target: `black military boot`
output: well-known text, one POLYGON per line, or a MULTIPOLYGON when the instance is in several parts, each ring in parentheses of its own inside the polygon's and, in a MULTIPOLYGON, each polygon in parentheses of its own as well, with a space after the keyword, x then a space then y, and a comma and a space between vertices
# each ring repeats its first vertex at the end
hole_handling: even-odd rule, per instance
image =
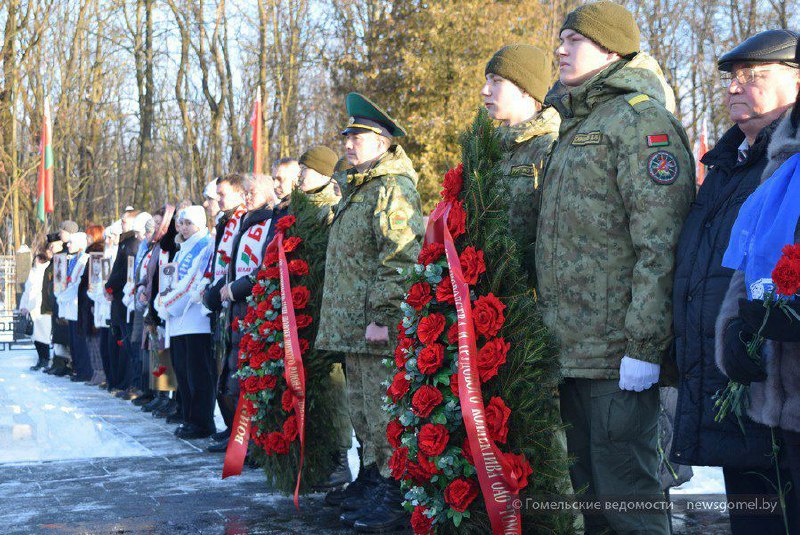
POLYGON ((382 503, 385 488, 381 483, 381 478, 376 468, 373 473, 370 473, 370 482, 369 486, 365 486, 363 494, 357 498, 351 497, 343 501, 341 508, 343 512, 340 516, 340 521, 345 525, 353 528, 356 522, 382 503), (345 504, 351 509, 345 509, 345 504))
POLYGON ((333 489, 337 489, 352 481, 352 476, 349 465, 348 458, 348 449, 341 449, 336 456, 336 465, 326 481, 314 487, 314 490, 323 491, 333 489))
POLYGON ((401 491, 399 482, 392 479, 382 478, 380 498, 374 506, 356 520, 352 526, 358 533, 380 533, 410 527, 410 515, 402 506, 403 497, 401 491))
POLYGON ((67 360, 63 357, 54 357, 52 371, 49 372, 50 374, 58 377, 62 377, 70 373, 70 369, 67 365, 67 360))
POLYGON ((168 404, 169 400, 168 396, 163 392, 158 392, 156 396, 148 403, 142 405, 141 410, 144 412, 152 412, 161 408, 168 404))
POLYGON ((359 477, 344 490, 343 496, 339 506, 343 511, 356 511, 362 508, 367 498, 373 496, 380 483, 380 475, 376 466, 372 465, 360 472, 359 477))

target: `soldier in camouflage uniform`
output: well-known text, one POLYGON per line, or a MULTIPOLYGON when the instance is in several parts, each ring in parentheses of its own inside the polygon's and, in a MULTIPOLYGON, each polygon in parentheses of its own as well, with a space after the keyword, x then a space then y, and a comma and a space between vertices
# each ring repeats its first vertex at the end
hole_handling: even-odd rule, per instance
MULTIPOLYGON (((630 12, 613 2, 599 2, 580 6, 568 16, 560 31, 559 68, 561 84, 546 98, 562 116, 558 142, 551 155, 543 182, 536 246, 537 286, 546 324, 560 344, 564 383, 561 388, 561 415, 566 425, 569 451, 577 459, 570 472, 575 490, 585 488, 590 495, 659 496, 657 437, 660 363, 672 340, 671 298, 675 245, 694 194, 694 165, 686 133, 671 112, 675 101, 656 62, 639 51, 639 30, 630 12)), ((588 534, 610 529, 616 533, 670 533, 666 514, 609 511, 585 517, 588 534)))
POLYGON ((410 161, 401 147, 392 140, 406 133, 390 116, 364 97, 352 92, 347 98, 347 109, 351 119, 345 130, 347 159, 354 167, 347 171, 347 187, 334 217, 328 243, 324 289, 316 348, 346 354, 347 386, 351 420, 361 446, 364 468, 355 482, 349 486, 341 505, 346 511, 342 516, 342 522, 364 532, 396 528, 404 525, 407 521, 398 484, 389 478, 388 461, 392 452, 386 438, 387 415, 382 409, 385 388, 381 384, 388 376, 381 359, 393 354, 390 333, 403 316, 399 307, 404 295, 404 270, 414 265, 420 251, 423 229, 420 198, 416 188, 417 176, 410 161))
POLYGON ((503 154, 500 167, 503 178, 501 182, 504 199, 509 208, 509 225, 511 234, 515 239, 522 255, 523 265, 533 282, 535 269, 533 258, 538 202, 538 186, 545 162, 557 137, 560 120, 558 113, 552 108, 543 109, 542 105, 550 83, 550 59, 539 49, 530 45, 517 44, 504 47, 494 54, 485 67, 486 82, 481 91, 485 107, 492 118, 501 122, 497 132, 503 154))

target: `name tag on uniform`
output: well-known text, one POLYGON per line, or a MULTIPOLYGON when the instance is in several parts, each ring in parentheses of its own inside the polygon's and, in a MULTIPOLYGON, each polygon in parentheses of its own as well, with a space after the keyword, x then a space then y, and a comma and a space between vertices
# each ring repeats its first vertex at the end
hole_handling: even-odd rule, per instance
POLYGON ((593 145, 600 144, 602 139, 602 135, 600 131, 594 131, 592 132, 580 133, 576 134, 572 141, 572 145, 578 146, 593 145))
POLYGON ((352 196, 351 201, 352 202, 364 202, 365 199, 363 194, 356 194, 352 196))
POLYGON ((534 165, 516 165, 511 167, 511 176, 535 176, 536 174, 534 165))

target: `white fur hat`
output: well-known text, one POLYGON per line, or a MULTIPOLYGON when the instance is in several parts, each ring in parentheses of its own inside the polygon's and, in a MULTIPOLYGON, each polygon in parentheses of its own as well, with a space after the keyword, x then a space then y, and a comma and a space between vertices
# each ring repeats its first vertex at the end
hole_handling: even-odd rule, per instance
POLYGON ((188 220, 195 224, 198 228, 203 229, 206 225, 206 216, 205 209, 201 206, 197 205, 193 205, 185 208, 180 211, 177 219, 179 220, 183 219, 188 220))

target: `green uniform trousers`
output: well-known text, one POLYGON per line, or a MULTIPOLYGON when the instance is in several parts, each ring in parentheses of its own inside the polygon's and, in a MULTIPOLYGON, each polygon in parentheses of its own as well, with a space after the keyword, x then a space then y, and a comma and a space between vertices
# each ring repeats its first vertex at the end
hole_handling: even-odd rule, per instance
MULTIPOLYGON (((658 432, 659 391, 656 385, 643 392, 624 391, 619 388, 617 379, 599 380, 567 378, 560 387, 561 412, 563 421, 567 426, 567 441, 568 451, 574 462, 570 469, 573 489, 592 497, 621 499, 627 501, 655 499, 663 496, 658 477, 658 455, 657 448, 658 432)), ((598 533, 665 535, 669 533, 669 524, 666 512, 652 509, 634 510, 629 507, 625 510, 606 510, 601 513, 584 515, 585 533, 593 535, 598 533)))
POLYGON ((334 412, 332 424, 337 431, 337 444, 340 450, 349 450, 352 444, 352 434, 353 430, 348 405, 346 380, 342 364, 338 363, 333 365, 330 376, 332 394, 334 398, 334 412))
POLYGON ((363 354, 347 354, 346 359, 347 395, 351 421, 362 450, 362 461, 364 468, 375 464, 383 477, 390 477, 388 463, 393 451, 387 441, 386 432, 389 416, 382 408, 386 388, 382 384, 388 377, 388 371, 382 363, 382 356, 363 354))

